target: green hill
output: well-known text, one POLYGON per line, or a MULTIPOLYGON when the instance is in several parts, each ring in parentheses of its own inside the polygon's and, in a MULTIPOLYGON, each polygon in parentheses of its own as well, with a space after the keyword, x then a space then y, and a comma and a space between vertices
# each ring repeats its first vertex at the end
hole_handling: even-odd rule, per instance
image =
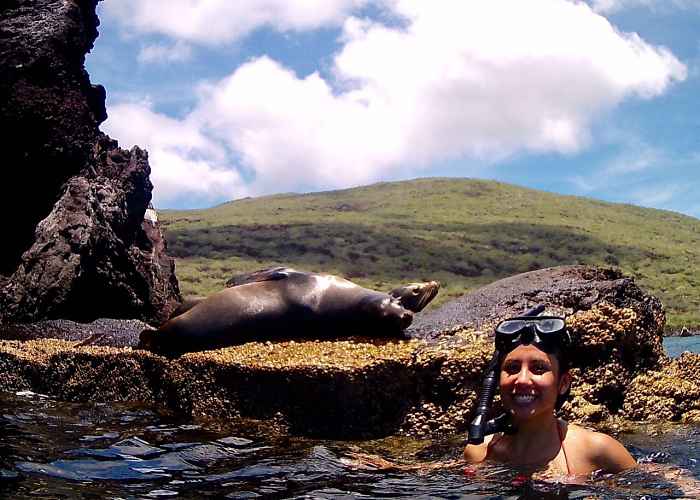
POLYGON ((386 290, 409 281, 437 279, 444 285, 436 305, 471 289, 510 275, 545 267, 579 263, 614 266, 635 277, 640 285, 661 298, 667 309, 669 327, 700 326, 700 220, 672 212, 553 194, 496 182, 465 179, 421 179, 407 182, 381 183, 365 187, 321 193, 279 195, 233 201, 207 210, 163 211, 160 216, 171 254, 177 258, 177 274, 184 294, 208 294, 221 289, 228 278, 234 274, 280 264, 343 275, 364 286, 386 290))

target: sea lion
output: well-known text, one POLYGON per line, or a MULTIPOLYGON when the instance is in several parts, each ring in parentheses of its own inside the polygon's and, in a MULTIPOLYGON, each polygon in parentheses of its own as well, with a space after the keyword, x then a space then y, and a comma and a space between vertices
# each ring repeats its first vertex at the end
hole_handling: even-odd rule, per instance
MULTIPOLYGON (((428 282, 416 282, 398 287, 388 292, 389 295, 399 300, 400 304, 405 308, 413 312, 420 312, 437 295, 440 285, 438 281, 430 281, 428 282)), ((234 276, 225 283, 227 287, 239 286, 245 284, 264 281, 274 281, 284 279, 288 277, 290 273, 301 273, 303 272, 285 267, 273 267, 234 276)), ((321 274, 317 276, 331 276, 327 274, 321 274)), ((303 273, 304 274, 312 275, 314 273, 303 273)))
POLYGON ((414 312, 407 307, 424 307, 437 293, 440 285, 436 282, 406 285, 393 290, 394 295, 363 288, 345 279, 331 275, 301 272, 290 268, 274 268, 249 274, 246 279, 197 303, 186 312, 168 321, 156 330, 145 330, 141 333, 139 347, 169 356, 174 356, 187 352, 214 349, 251 341, 302 336, 318 338, 353 335, 394 336, 410 326, 414 312))
MULTIPOLYGON (((387 293, 397 299, 403 307, 415 313, 420 311, 431 302, 438 292, 440 284, 435 281, 410 283, 396 288, 387 293)), ((274 267, 234 276, 226 282, 226 287, 231 287, 263 281, 274 281, 287 278, 289 272, 301 272, 285 267, 274 267)), ((172 319, 183 314, 207 298, 202 296, 187 296, 179 306, 173 311, 168 319, 172 319)))

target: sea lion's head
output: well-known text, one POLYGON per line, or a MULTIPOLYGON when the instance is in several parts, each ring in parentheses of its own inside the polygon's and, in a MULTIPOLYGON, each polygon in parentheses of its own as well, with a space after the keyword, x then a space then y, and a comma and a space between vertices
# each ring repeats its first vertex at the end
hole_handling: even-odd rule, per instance
POLYGON ((398 300, 399 304, 403 307, 415 313, 420 311, 435 298, 440 287, 440 283, 436 281, 428 281, 430 282, 412 283, 396 288, 388 294, 398 300))

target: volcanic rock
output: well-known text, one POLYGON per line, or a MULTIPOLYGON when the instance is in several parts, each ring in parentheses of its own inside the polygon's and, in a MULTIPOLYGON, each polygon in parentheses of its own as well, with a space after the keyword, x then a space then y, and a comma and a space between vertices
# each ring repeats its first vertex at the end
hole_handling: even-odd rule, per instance
POLYGON ((497 281, 416 317, 406 333, 415 338, 432 338, 466 327, 489 329, 500 319, 519 315, 537 305, 546 305, 548 310, 563 315, 569 315, 581 310, 589 310, 594 304, 606 302, 618 308, 631 308, 636 312, 646 328, 654 332, 666 321, 663 307, 658 299, 643 292, 634 282, 633 278, 623 275, 620 270, 578 265, 543 269, 520 274, 497 281))
POLYGON ((85 54, 92 48, 99 22, 95 12, 97 0, 11 0, 0 5, 0 123, 4 171, 4 193, 0 198, 0 209, 6 217, 5 233, 10 235, 0 247, 0 322, 25 322, 51 318, 66 318, 85 321, 102 317, 137 318, 159 324, 179 302, 179 289, 174 273, 174 261, 165 253, 165 244, 156 221, 143 219, 151 199, 150 169, 145 152, 136 147, 127 152, 98 130, 99 124, 106 119, 104 87, 92 85, 84 68, 85 54))

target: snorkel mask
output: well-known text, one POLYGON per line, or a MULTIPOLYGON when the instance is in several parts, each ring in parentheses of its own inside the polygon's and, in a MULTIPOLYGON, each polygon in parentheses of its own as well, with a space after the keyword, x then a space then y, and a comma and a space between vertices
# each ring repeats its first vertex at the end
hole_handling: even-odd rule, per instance
POLYGON ((486 370, 478 400, 475 416, 469 426, 468 437, 468 444, 482 444, 485 436, 499 432, 511 433, 515 431, 507 413, 503 413, 494 419, 486 420, 491 407, 498 383, 499 367, 502 357, 520 345, 532 344, 542 351, 550 354, 558 350, 564 350, 571 344, 571 339, 567 331, 564 318, 553 316, 537 316, 545 310, 545 305, 539 305, 520 316, 507 319, 499 323, 495 329, 495 352, 486 370))
POLYGON ((496 326, 495 333, 496 350, 502 355, 508 353, 520 345, 532 344, 540 350, 550 354, 556 350, 568 347, 571 341, 570 337, 567 331, 564 318, 553 316, 529 316, 525 315, 504 320, 496 326))

